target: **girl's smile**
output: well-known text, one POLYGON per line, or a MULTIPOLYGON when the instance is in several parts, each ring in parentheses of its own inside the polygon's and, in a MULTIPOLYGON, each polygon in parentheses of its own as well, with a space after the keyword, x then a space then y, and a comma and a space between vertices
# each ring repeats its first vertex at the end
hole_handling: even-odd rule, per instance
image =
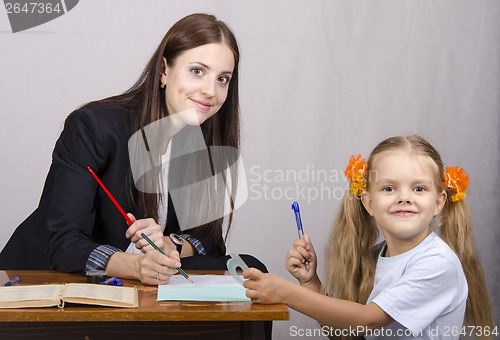
POLYGON ((390 213, 392 214, 399 217, 411 217, 416 216, 417 212, 416 211, 408 210, 397 210, 393 212, 390 213))

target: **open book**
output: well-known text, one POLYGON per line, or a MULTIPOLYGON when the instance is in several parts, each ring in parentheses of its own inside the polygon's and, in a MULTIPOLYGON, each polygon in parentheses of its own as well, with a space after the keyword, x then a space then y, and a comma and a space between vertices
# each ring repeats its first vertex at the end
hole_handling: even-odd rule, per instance
POLYGON ((120 307, 133 308, 138 307, 138 295, 136 287, 122 287, 81 283, 70 283, 72 284, 54 285, 42 285, 22 286, 0 287, 0 308, 46 307, 56 306, 63 308, 65 302, 113 307, 120 307))

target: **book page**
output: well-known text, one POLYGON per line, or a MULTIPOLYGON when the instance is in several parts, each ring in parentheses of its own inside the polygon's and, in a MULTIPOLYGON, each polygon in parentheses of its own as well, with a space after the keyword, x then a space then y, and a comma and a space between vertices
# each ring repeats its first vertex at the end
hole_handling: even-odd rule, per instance
POLYGON ((65 284, 61 299, 68 302, 90 304, 117 307, 138 307, 138 296, 136 288, 130 287, 122 287, 94 284, 65 284))
POLYGON ((62 285, 35 285, 33 286, 22 286, 0 287, 0 308, 36 307, 51 306, 59 305, 60 299, 60 294, 62 289, 62 285))

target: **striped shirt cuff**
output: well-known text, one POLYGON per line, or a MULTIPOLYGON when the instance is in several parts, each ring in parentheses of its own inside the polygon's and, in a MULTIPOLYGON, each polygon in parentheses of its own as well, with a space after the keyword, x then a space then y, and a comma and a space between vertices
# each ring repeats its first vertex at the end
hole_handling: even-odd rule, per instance
POLYGON ((198 253, 198 254, 207 256, 204 248, 201 242, 197 239, 193 237, 192 237, 188 234, 181 234, 180 237, 191 243, 198 253))
POLYGON ((90 271, 105 270, 107 263, 109 259, 115 252, 120 251, 120 249, 113 247, 109 245, 100 245, 91 252, 86 265, 86 271, 90 271))

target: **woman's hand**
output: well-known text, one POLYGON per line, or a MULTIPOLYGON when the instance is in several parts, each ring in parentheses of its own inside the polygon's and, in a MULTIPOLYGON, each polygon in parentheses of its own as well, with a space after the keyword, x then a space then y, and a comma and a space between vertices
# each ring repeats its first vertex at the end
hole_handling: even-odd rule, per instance
POLYGON ((152 251, 148 251, 145 255, 134 255, 138 258, 139 274, 139 278, 143 284, 152 285, 162 285, 168 283, 171 276, 177 272, 177 268, 181 267, 179 255, 177 251, 173 250, 167 253, 168 257, 158 251, 153 249, 152 251))
POLYGON ((149 285, 154 285, 165 284, 169 281, 171 276, 177 272, 176 268, 181 266, 178 252, 174 250, 166 253, 168 257, 153 248, 145 254, 133 254, 119 251, 112 254, 108 261, 106 268, 108 276, 114 276, 122 278, 127 278, 139 280, 143 283, 149 285))
POLYGON ((150 239, 159 247, 164 250, 171 250, 176 248, 164 249, 165 244, 164 241, 165 240, 161 226, 157 224, 155 220, 151 218, 137 220, 132 214, 128 213, 129 218, 132 220, 133 224, 129 226, 126 232, 126 237, 130 239, 134 243, 136 248, 140 250, 144 253, 154 249, 141 235, 142 232, 150 239))
POLYGON ((163 239, 163 246, 162 251, 163 249, 165 253, 167 253, 172 250, 177 250, 177 248, 176 246, 170 238, 169 236, 164 236, 163 239))
POLYGON ((304 240, 298 239, 294 241, 294 247, 287 252, 286 262, 285 265, 288 271, 299 281, 301 285, 307 286, 313 282, 319 281, 316 271, 317 267, 317 257, 309 237, 308 235, 304 235, 304 240), (305 260, 309 261, 309 269, 308 271, 305 265, 305 260))
POLYGON ((249 290, 246 291, 246 296, 250 298, 254 303, 269 304, 286 303, 287 297, 289 294, 291 285, 295 285, 292 283, 276 275, 268 273, 263 273, 259 270, 255 268, 250 268, 243 271, 243 276, 246 280, 242 285, 249 290))

